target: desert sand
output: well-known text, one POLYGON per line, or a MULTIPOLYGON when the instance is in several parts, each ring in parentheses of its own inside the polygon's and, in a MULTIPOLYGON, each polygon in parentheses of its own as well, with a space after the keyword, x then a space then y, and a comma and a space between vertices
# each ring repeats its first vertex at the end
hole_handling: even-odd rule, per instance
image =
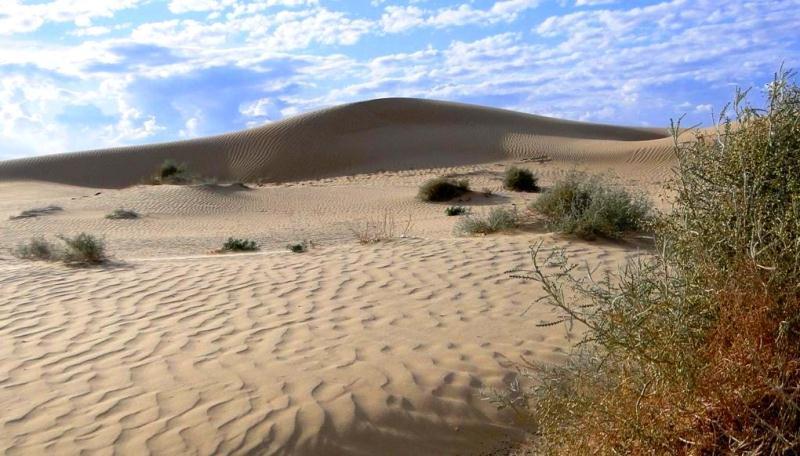
POLYGON ((564 326, 537 327, 552 315, 537 284, 510 277, 509 270, 530 265, 529 246, 541 241, 546 248, 565 247, 570 255, 601 269, 614 269, 641 250, 641 242, 583 242, 549 232, 534 222, 513 232, 480 237, 454 236, 455 217, 444 216, 445 204, 424 203, 414 198, 420 182, 443 174, 468 179, 476 191, 454 202, 479 213, 499 205, 524 209, 537 195, 503 190, 502 171, 511 164, 534 170, 545 188, 571 169, 616 175, 623 184, 648 193, 657 201, 675 160, 666 130, 587 124, 461 104, 387 98, 312 113, 237 133, 174 143, 74 153, 0 162, 0 431, 0 451, 4 454, 414 454, 485 454, 526 436, 510 412, 500 412, 482 396, 513 383, 520 360, 559 363, 571 343, 564 326), (31 237, 88 232, 105 238, 113 262, 98 268, 75 268, 17 259, 8 250, 31 237), (193 172, 218 179, 222 184, 148 186, 139 184, 167 157, 186 163, 193 172), (356 242, 352 229, 388 215, 398 224, 394 239, 365 246, 356 242), (229 236, 257 239, 259 252, 223 255, 211 253, 229 236), (56 205, 64 210, 31 218, 9 219, 25 209, 56 205), (104 216, 116 208, 134 209, 143 216, 135 220, 107 220, 104 216), (313 241, 309 253, 293 254, 284 245, 301 240, 313 241))

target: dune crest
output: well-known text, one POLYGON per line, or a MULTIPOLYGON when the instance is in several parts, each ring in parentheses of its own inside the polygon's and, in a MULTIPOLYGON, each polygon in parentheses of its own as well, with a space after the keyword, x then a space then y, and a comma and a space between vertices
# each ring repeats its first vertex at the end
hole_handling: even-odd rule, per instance
POLYGON ((176 142, 49 155, 0 162, 0 180, 36 180, 99 188, 121 188, 139 183, 167 158, 187 163, 192 171, 201 175, 231 181, 289 182, 372 172, 471 165, 509 159, 538 158, 561 160, 626 162, 667 158, 672 147, 665 130, 615 126, 569 121, 473 105, 417 99, 391 98, 354 103, 301 115, 252 129, 210 137, 176 142))

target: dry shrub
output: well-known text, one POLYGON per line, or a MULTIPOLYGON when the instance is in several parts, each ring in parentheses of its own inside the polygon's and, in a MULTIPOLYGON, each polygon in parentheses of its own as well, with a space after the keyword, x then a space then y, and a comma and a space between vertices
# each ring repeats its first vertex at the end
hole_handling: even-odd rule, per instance
POLYGON ((563 366, 545 366, 530 363, 520 369, 532 381, 529 388, 516 387, 489 397, 500 406, 516 409, 538 435, 535 452, 545 454, 800 454, 800 152, 800 91, 788 72, 779 73, 769 88, 769 104, 764 110, 748 107, 744 93, 738 93, 732 108, 736 118, 723 117, 715 135, 698 135, 695 141, 680 142, 678 128, 674 129, 680 165, 674 187, 677 195, 673 212, 656 221, 658 253, 631 262, 618 274, 597 277, 569 261, 561 250, 532 249, 533 268, 515 275, 540 282, 558 315, 540 325, 579 325, 584 334, 563 366))
POLYGON ((463 195, 469 191, 469 182, 466 180, 456 180, 445 178, 435 178, 426 181, 419 188, 418 196, 421 200, 431 202, 441 202, 450 200, 463 195))
POLYGON ((349 228, 359 243, 364 245, 377 243, 397 238, 398 237, 405 238, 412 227, 412 219, 410 213, 404 222, 398 221, 393 213, 386 209, 381 216, 364 220, 351 224, 349 228))

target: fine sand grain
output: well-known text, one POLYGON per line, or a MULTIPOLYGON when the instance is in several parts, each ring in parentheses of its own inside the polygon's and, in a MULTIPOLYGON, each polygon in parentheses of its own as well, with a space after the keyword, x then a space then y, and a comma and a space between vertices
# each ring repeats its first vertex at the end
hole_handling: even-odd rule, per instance
POLYGON ((642 242, 582 242, 548 233, 534 222, 513 232, 483 237, 458 238, 451 233, 457 218, 444 216, 445 206, 459 204, 479 213, 496 206, 516 207, 527 218, 525 207, 538 195, 502 190, 502 171, 511 164, 534 170, 545 188, 571 169, 616 174, 623 185, 645 191, 657 200, 672 165, 671 140, 658 130, 584 124, 458 104, 396 99, 360 103, 310 114, 244 132, 186 142, 0 162, 0 420, 0 453, 7 454, 412 454, 483 454, 524 436, 510 414, 498 412, 481 394, 513 383, 519 360, 559 363, 570 343, 563 326, 537 327, 536 323, 552 317, 536 284, 509 277, 508 270, 529 265, 529 245, 542 241, 547 248, 566 247, 571 256, 603 269, 616 269, 626 258, 639 254, 642 242), (7 252, 26 239, 84 232, 103 237, 113 258, 105 267, 75 269, 56 264, 18 260, 7 252), (167 157, 186 162, 194 172, 228 181, 261 181, 264 185, 135 186, 167 157), (474 192, 452 202, 430 205, 414 198, 420 182, 440 174, 469 179, 474 192), (395 240, 359 246, 352 232, 355 226, 388 217, 396 222, 395 240), (223 255, 211 254, 230 236, 258 240, 260 252, 223 255), (104 217, 118 207, 134 210, 142 216, 134 220, 110 220, 104 217), (24 211, 50 206, 63 208, 45 216, 10 219, 24 211), (284 246, 307 239, 313 244, 308 253, 292 254, 284 246))

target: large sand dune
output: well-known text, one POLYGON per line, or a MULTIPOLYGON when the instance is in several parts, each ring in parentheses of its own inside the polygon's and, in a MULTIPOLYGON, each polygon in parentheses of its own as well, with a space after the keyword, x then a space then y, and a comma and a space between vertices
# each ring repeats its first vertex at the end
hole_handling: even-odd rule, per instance
POLYGON ((167 158, 186 162, 191 170, 202 175, 232 181, 282 182, 383 171, 468 165, 517 158, 547 157, 558 160, 596 161, 627 161, 650 160, 663 156, 669 149, 666 130, 623 127, 575 122, 470 105, 414 99, 382 99, 346 105, 302 115, 264 126, 230 134, 179 142, 44 156, 34 158, 0 162, 0 180, 41 180, 85 186, 117 188, 139 183, 167 158))
POLYGON ((510 277, 506 270, 529 265, 529 245, 565 246, 572 256, 601 269, 613 269, 640 250, 637 243, 586 243, 555 236, 535 224, 511 233, 469 239, 452 235, 456 217, 443 216, 444 204, 423 203, 414 198, 420 182, 442 173, 469 180, 473 188, 494 192, 490 197, 477 192, 453 202, 480 212, 514 204, 521 212, 538 195, 505 191, 501 184, 503 168, 511 164, 534 170, 545 187, 573 168, 618 174, 623 184, 657 195, 672 163, 670 141, 661 131, 576 123, 472 106, 414 100, 379 100, 318 112, 240 133, 177 143, 41 157, 0 163, 0 454, 301 454, 420 455, 481 454, 524 435, 511 414, 499 412, 481 395, 513 383, 519 361, 559 362, 570 343, 562 326, 536 327, 553 313, 536 299, 543 293, 538 285, 510 277), (32 237, 84 232, 104 237, 115 262, 102 268, 79 269, 13 258, 8 249, 32 237), (225 179, 274 181, 263 186, 132 186, 167 157, 188 162, 195 171, 225 179), (412 221, 405 237, 372 245, 358 245, 350 229, 367 220, 379 220, 390 213, 400 225, 412 221), (230 235, 257 239, 263 250, 253 254, 219 255, 209 253, 230 235), (55 204, 64 210, 34 218, 8 219, 23 210, 55 204), (108 220, 104 216, 120 206, 142 213, 139 220, 108 220), (289 254, 284 245, 303 239, 315 242, 307 254, 289 254))

